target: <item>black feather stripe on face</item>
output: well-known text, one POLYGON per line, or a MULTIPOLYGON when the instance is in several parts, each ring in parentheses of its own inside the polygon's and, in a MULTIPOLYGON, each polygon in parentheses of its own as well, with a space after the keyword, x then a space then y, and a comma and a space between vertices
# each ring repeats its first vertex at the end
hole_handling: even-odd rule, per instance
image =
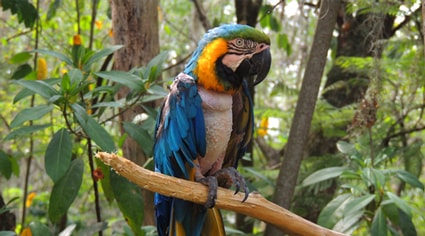
POLYGON ((224 56, 219 58, 216 62, 216 70, 217 76, 220 80, 221 79, 223 84, 226 89, 230 89, 239 88, 241 85, 242 81, 242 77, 241 77, 230 68, 223 64, 222 60, 224 56))

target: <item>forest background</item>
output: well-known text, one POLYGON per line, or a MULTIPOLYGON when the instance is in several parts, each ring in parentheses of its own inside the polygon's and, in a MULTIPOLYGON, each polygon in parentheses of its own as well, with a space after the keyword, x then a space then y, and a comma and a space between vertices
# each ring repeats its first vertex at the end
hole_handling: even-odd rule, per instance
MULTIPOLYGON (((174 76, 182 70, 200 38, 209 28, 225 23, 240 23, 255 26, 271 36, 273 63, 268 78, 255 88, 255 139, 238 169, 248 181, 250 189, 305 218, 322 226, 352 235, 425 235, 425 215, 423 160, 425 131, 425 83, 423 2, 411 0, 397 1, 354 1, 324 0, 320 1, 224 0, 203 1, 173 0, 84 1, 56 0, 47 1, 1 0, 0 25, 0 121, 0 235, 86 235, 155 235, 152 194, 131 184, 93 157, 96 151, 116 152, 149 169, 153 169, 152 155, 153 131, 158 106, 174 76), (327 16, 334 16, 327 39, 314 36, 328 32, 320 22, 327 16)), ((227 234, 232 235, 278 235, 282 233, 258 220, 230 212, 224 212, 227 234)))

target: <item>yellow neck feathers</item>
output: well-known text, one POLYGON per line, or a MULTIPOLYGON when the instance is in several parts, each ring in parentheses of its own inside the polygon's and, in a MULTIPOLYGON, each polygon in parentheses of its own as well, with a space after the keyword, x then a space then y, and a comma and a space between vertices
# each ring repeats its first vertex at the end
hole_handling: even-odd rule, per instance
POLYGON ((224 92, 231 93, 235 91, 231 90, 231 91, 226 90, 219 80, 216 73, 216 65, 215 63, 219 57, 223 56, 227 51, 227 43, 224 39, 218 38, 208 44, 205 48, 202 53, 199 57, 197 66, 194 71, 198 78, 198 84, 208 90, 213 90, 219 92, 224 92))

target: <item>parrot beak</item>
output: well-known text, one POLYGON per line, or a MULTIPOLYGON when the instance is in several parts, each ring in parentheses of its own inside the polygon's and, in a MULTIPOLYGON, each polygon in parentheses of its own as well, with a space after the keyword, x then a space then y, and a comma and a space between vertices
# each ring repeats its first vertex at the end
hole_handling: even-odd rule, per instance
POLYGON ((252 56, 251 60, 250 58, 251 63, 250 74, 255 75, 257 75, 256 76, 253 83, 254 86, 262 82, 266 77, 270 69, 271 65, 271 55, 269 47, 261 52, 252 56))
POLYGON ((237 69, 236 72, 239 75, 243 78, 253 78, 253 84, 254 86, 258 84, 264 80, 268 73, 270 69, 271 63, 271 56, 270 49, 267 47, 260 52, 253 55, 251 58, 243 60, 242 62, 237 69))

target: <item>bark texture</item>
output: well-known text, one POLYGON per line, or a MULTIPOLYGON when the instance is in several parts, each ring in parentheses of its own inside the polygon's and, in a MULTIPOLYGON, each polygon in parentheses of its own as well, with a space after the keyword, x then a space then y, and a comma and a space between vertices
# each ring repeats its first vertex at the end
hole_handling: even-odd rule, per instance
MULTIPOLYGON (((132 68, 145 65, 155 56, 159 53, 158 16, 158 1, 154 0, 136 1, 138 0, 112 0, 112 10, 113 36, 115 44, 124 45, 123 48, 115 53, 114 70, 120 70, 127 71, 132 68)), ((143 151, 135 141, 131 138, 127 137, 122 147, 124 155, 131 160, 141 166, 146 162, 147 158, 143 151)), ((145 210, 144 225, 155 225, 154 219, 153 194, 147 191, 143 191, 145 210)), ((132 121, 136 115, 142 114, 143 110, 141 107, 136 106, 123 112, 119 119, 122 121, 132 121)), ((130 88, 123 87, 117 94, 118 98, 126 97, 130 88)), ((124 133, 123 127, 121 126, 121 132, 124 133)))
MULTIPOLYGON (((335 26, 337 15, 339 9, 340 1, 323 0, 321 3, 320 13, 310 54, 307 64, 291 128, 286 149, 284 154, 284 158, 280 170, 273 199, 274 202, 283 207, 289 209, 291 205, 292 198, 295 188, 301 162, 305 154, 305 148, 308 140, 308 136, 310 127, 323 73, 326 62, 327 53, 329 49, 333 31, 335 26)), ((284 235, 279 230, 271 225, 267 225, 265 235, 284 235)))

